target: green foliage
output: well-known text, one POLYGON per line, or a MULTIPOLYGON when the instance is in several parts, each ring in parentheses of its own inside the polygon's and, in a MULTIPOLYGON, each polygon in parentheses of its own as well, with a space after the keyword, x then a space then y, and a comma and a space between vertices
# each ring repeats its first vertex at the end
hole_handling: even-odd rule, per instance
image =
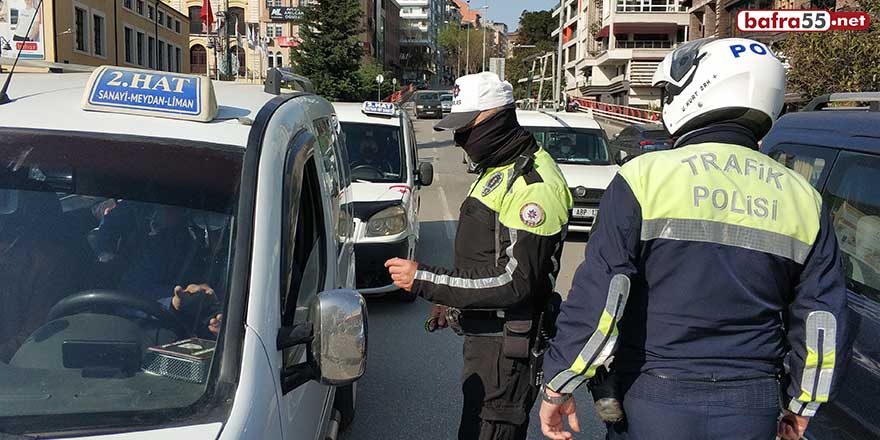
POLYGON ((293 50, 291 58, 297 72, 311 79, 317 89, 317 93, 331 100, 347 101, 359 99, 363 92, 363 84, 359 71, 363 49, 359 37, 362 12, 358 0, 319 0, 307 6, 301 7, 303 11, 299 34, 300 45, 293 50))
MULTIPOLYGON (((379 87, 375 80, 378 74, 382 74, 385 80, 381 86, 381 98, 383 99, 389 96, 395 91, 392 81, 392 77, 391 72, 383 71, 383 67, 379 64, 373 63, 363 63, 360 67, 357 73, 360 81, 357 96, 354 100, 357 101, 376 100, 379 87)), ((398 87, 401 86, 398 79, 398 87)))
POLYGON ((779 52, 788 62, 791 67, 788 76, 789 90, 801 93, 808 100, 825 93, 872 91, 880 90, 880 24, 880 0, 858 0, 856 10, 867 11, 871 16, 871 25, 869 31, 834 31, 822 33, 799 33, 790 35, 783 43, 779 52))
POLYGON ((523 11, 520 17, 518 29, 518 44, 535 45, 544 41, 550 41, 553 30, 558 27, 558 20, 552 17, 552 10, 544 11, 523 11))

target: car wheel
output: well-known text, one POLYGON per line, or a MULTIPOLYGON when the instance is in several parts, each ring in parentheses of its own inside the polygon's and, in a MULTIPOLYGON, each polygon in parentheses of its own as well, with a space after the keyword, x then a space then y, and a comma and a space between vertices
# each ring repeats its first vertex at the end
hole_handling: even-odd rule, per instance
POLYGON ((353 384, 337 388, 334 403, 334 407, 340 414, 340 422, 339 431, 345 431, 350 427, 355 417, 357 392, 357 382, 353 383, 353 384))

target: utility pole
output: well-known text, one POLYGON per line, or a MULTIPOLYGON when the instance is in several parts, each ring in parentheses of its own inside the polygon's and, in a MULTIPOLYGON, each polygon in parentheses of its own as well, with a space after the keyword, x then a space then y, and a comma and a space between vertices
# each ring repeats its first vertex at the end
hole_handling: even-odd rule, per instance
POLYGON ((481 71, 486 71, 486 32, 487 20, 485 20, 489 8, 488 4, 488 0, 486 0, 485 6, 480 9, 483 9, 485 15, 483 16, 484 20, 482 20, 483 34, 482 62, 481 71))
POLYGON ((232 78, 232 54, 229 49, 231 48, 229 24, 232 17, 231 17, 229 5, 229 0, 226 0, 225 4, 226 8, 226 12, 224 22, 225 35, 225 39, 226 43, 224 49, 226 52, 227 64, 226 62, 228 79, 232 78))
POLYGON ((563 68, 563 58, 562 54, 563 50, 563 35, 564 29, 563 29, 566 6, 566 0, 560 0, 559 19, 559 28, 558 45, 556 61, 556 74, 554 78, 554 99, 553 97, 554 107, 558 107, 558 104, 561 98, 562 90, 563 68))
MULTIPOLYGON (((470 46, 469 42, 470 36, 471 25, 469 22, 467 29, 466 56, 466 60, 465 75, 470 74, 469 65, 469 50, 470 46)), ((470 5, 470 0, 467 0, 468 5, 468 9, 470 5)))

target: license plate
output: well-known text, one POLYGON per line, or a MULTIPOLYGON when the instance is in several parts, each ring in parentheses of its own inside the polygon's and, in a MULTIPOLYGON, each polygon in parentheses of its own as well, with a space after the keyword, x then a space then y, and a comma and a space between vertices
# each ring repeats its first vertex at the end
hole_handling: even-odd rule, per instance
POLYGON ((598 213, 598 209, 590 208, 573 208, 573 216, 579 218, 593 217, 595 218, 598 213))

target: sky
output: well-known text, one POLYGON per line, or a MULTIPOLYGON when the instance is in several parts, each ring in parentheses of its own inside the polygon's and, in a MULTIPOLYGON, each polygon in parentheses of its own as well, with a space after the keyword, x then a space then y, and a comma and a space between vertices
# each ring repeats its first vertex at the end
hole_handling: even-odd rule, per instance
MULTIPOLYGON (((535 11, 540 10, 547 10, 552 8, 559 4, 559 0, 488 0, 489 8, 487 18, 492 21, 499 22, 507 24, 510 32, 516 31, 520 15, 523 10, 535 11)), ((483 6, 487 0, 470 0, 471 8, 475 9, 483 6)))

